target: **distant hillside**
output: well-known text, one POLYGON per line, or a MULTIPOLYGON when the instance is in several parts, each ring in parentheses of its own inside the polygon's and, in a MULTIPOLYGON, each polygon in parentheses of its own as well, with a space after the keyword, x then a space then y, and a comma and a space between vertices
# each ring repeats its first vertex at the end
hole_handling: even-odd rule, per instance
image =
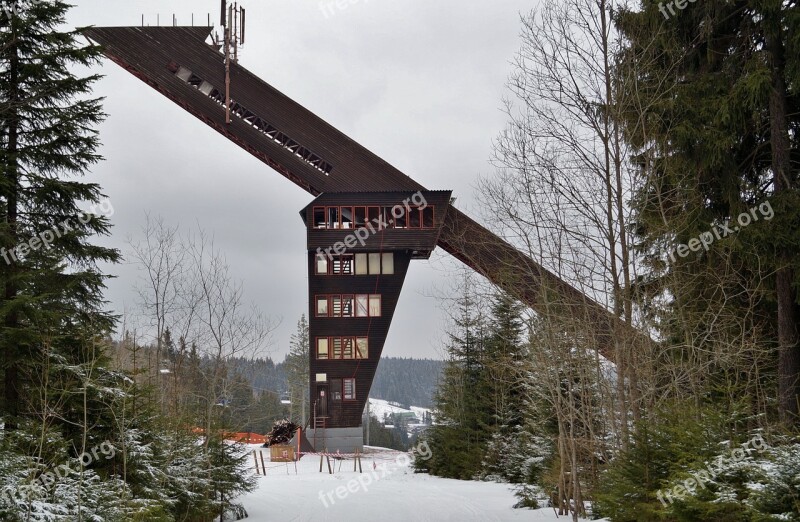
MULTIPOLYGON (((435 360, 403 358, 381 358, 370 395, 374 398, 399 403, 407 406, 432 407, 432 398, 445 362, 435 360)), ((232 366, 236 372, 246 378, 257 391, 271 391, 281 394, 286 393, 287 389, 284 363, 276 364, 268 357, 254 360, 249 360, 237 358, 232 361, 232 366)))
POLYGON ((432 408, 432 398, 444 365, 443 361, 423 359, 397 358, 381 358, 370 394, 371 397, 399 403, 409 406, 413 405, 428 408, 432 408))
POLYGON ((286 376, 284 370, 284 363, 275 364, 271 358, 267 357, 253 360, 238 358, 232 359, 232 366, 235 371, 249 381, 254 389, 259 392, 264 391, 274 392, 280 394, 285 394, 287 390, 286 376))
POLYGON ((412 415, 416 416, 415 424, 423 424, 426 415, 431 413, 430 409, 416 406, 411 406, 407 408, 399 406, 392 401, 388 401, 374 398, 369 398, 370 408, 370 415, 382 422, 391 420, 390 416, 394 414, 408 415, 412 415))

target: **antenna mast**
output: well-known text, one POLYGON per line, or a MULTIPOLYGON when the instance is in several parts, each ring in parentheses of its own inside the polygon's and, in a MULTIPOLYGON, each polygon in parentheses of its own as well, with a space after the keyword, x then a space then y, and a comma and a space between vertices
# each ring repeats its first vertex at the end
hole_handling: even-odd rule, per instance
POLYGON ((225 88, 226 124, 231 124, 231 91, 230 87, 231 81, 230 71, 231 67, 231 63, 238 63, 238 50, 245 42, 246 10, 235 2, 229 5, 226 0, 221 0, 221 15, 220 19, 224 34, 225 76, 225 88))

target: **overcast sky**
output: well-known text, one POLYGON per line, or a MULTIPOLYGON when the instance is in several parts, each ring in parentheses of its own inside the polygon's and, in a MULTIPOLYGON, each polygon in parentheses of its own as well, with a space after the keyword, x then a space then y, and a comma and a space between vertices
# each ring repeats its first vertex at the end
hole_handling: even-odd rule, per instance
MULTIPOLYGON (((240 55, 241 64, 428 188, 454 190, 458 207, 479 219, 473 191, 479 176, 492 174, 488 162, 492 141, 507 121, 500 109, 513 57, 519 45, 520 13, 529 11, 534 2, 519 0, 339 0, 344 9, 314 0, 247 0, 248 40, 240 55)), ((100 70, 106 77, 96 85, 96 94, 106 97, 107 120, 101 127, 103 163, 95 167, 89 178, 100 183, 114 206, 112 245, 126 251, 125 240, 140 233, 146 211, 187 230, 199 225, 213 236, 236 276, 244 282, 247 297, 282 324, 276 331, 270 356, 281 362, 299 316, 308 311, 304 227, 298 213, 312 197, 108 60, 100 70)), ((439 249, 431 261, 413 261, 383 355, 401 357, 438 357, 446 316, 438 296, 446 290, 458 264, 439 249)), ((218 21, 219 0, 77 0, 68 20, 71 25, 121 26, 147 24, 170 23, 174 13, 180 25, 205 24, 208 13, 218 21)), ((110 282, 107 296, 116 312, 133 311, 137 305, 133 286, 138 275, 133 265, 110 266, 107 272, 118 277, 110 282)))

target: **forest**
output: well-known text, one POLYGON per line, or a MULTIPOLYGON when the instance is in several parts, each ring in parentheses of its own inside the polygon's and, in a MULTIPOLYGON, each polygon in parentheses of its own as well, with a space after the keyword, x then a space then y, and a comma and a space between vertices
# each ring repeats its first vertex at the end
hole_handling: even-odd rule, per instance
POLYGON ((443 361, 431 359, 402 358, 384 357, 379 364, 370 393, 371 397, 400 403, 406 407, 417 406, 428 408, 432 406, 434 393, 440 379, 443 366, 443 361))

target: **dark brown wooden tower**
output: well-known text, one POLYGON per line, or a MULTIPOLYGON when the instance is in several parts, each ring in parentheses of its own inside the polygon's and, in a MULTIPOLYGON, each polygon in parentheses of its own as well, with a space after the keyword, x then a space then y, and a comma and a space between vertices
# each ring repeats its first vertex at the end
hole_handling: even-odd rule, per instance
POLYGON ((315 446, 350 451, 362 446, 361 427, 362 415, 411 259, 428 259, 437 243, 450 203, 451 191, 408 192, 370 192, 326 193, 318 197, 301 212, 307 231, 309 287, 310 367, 310 402, 312 406, 313 428, 308 436, 315 446))

